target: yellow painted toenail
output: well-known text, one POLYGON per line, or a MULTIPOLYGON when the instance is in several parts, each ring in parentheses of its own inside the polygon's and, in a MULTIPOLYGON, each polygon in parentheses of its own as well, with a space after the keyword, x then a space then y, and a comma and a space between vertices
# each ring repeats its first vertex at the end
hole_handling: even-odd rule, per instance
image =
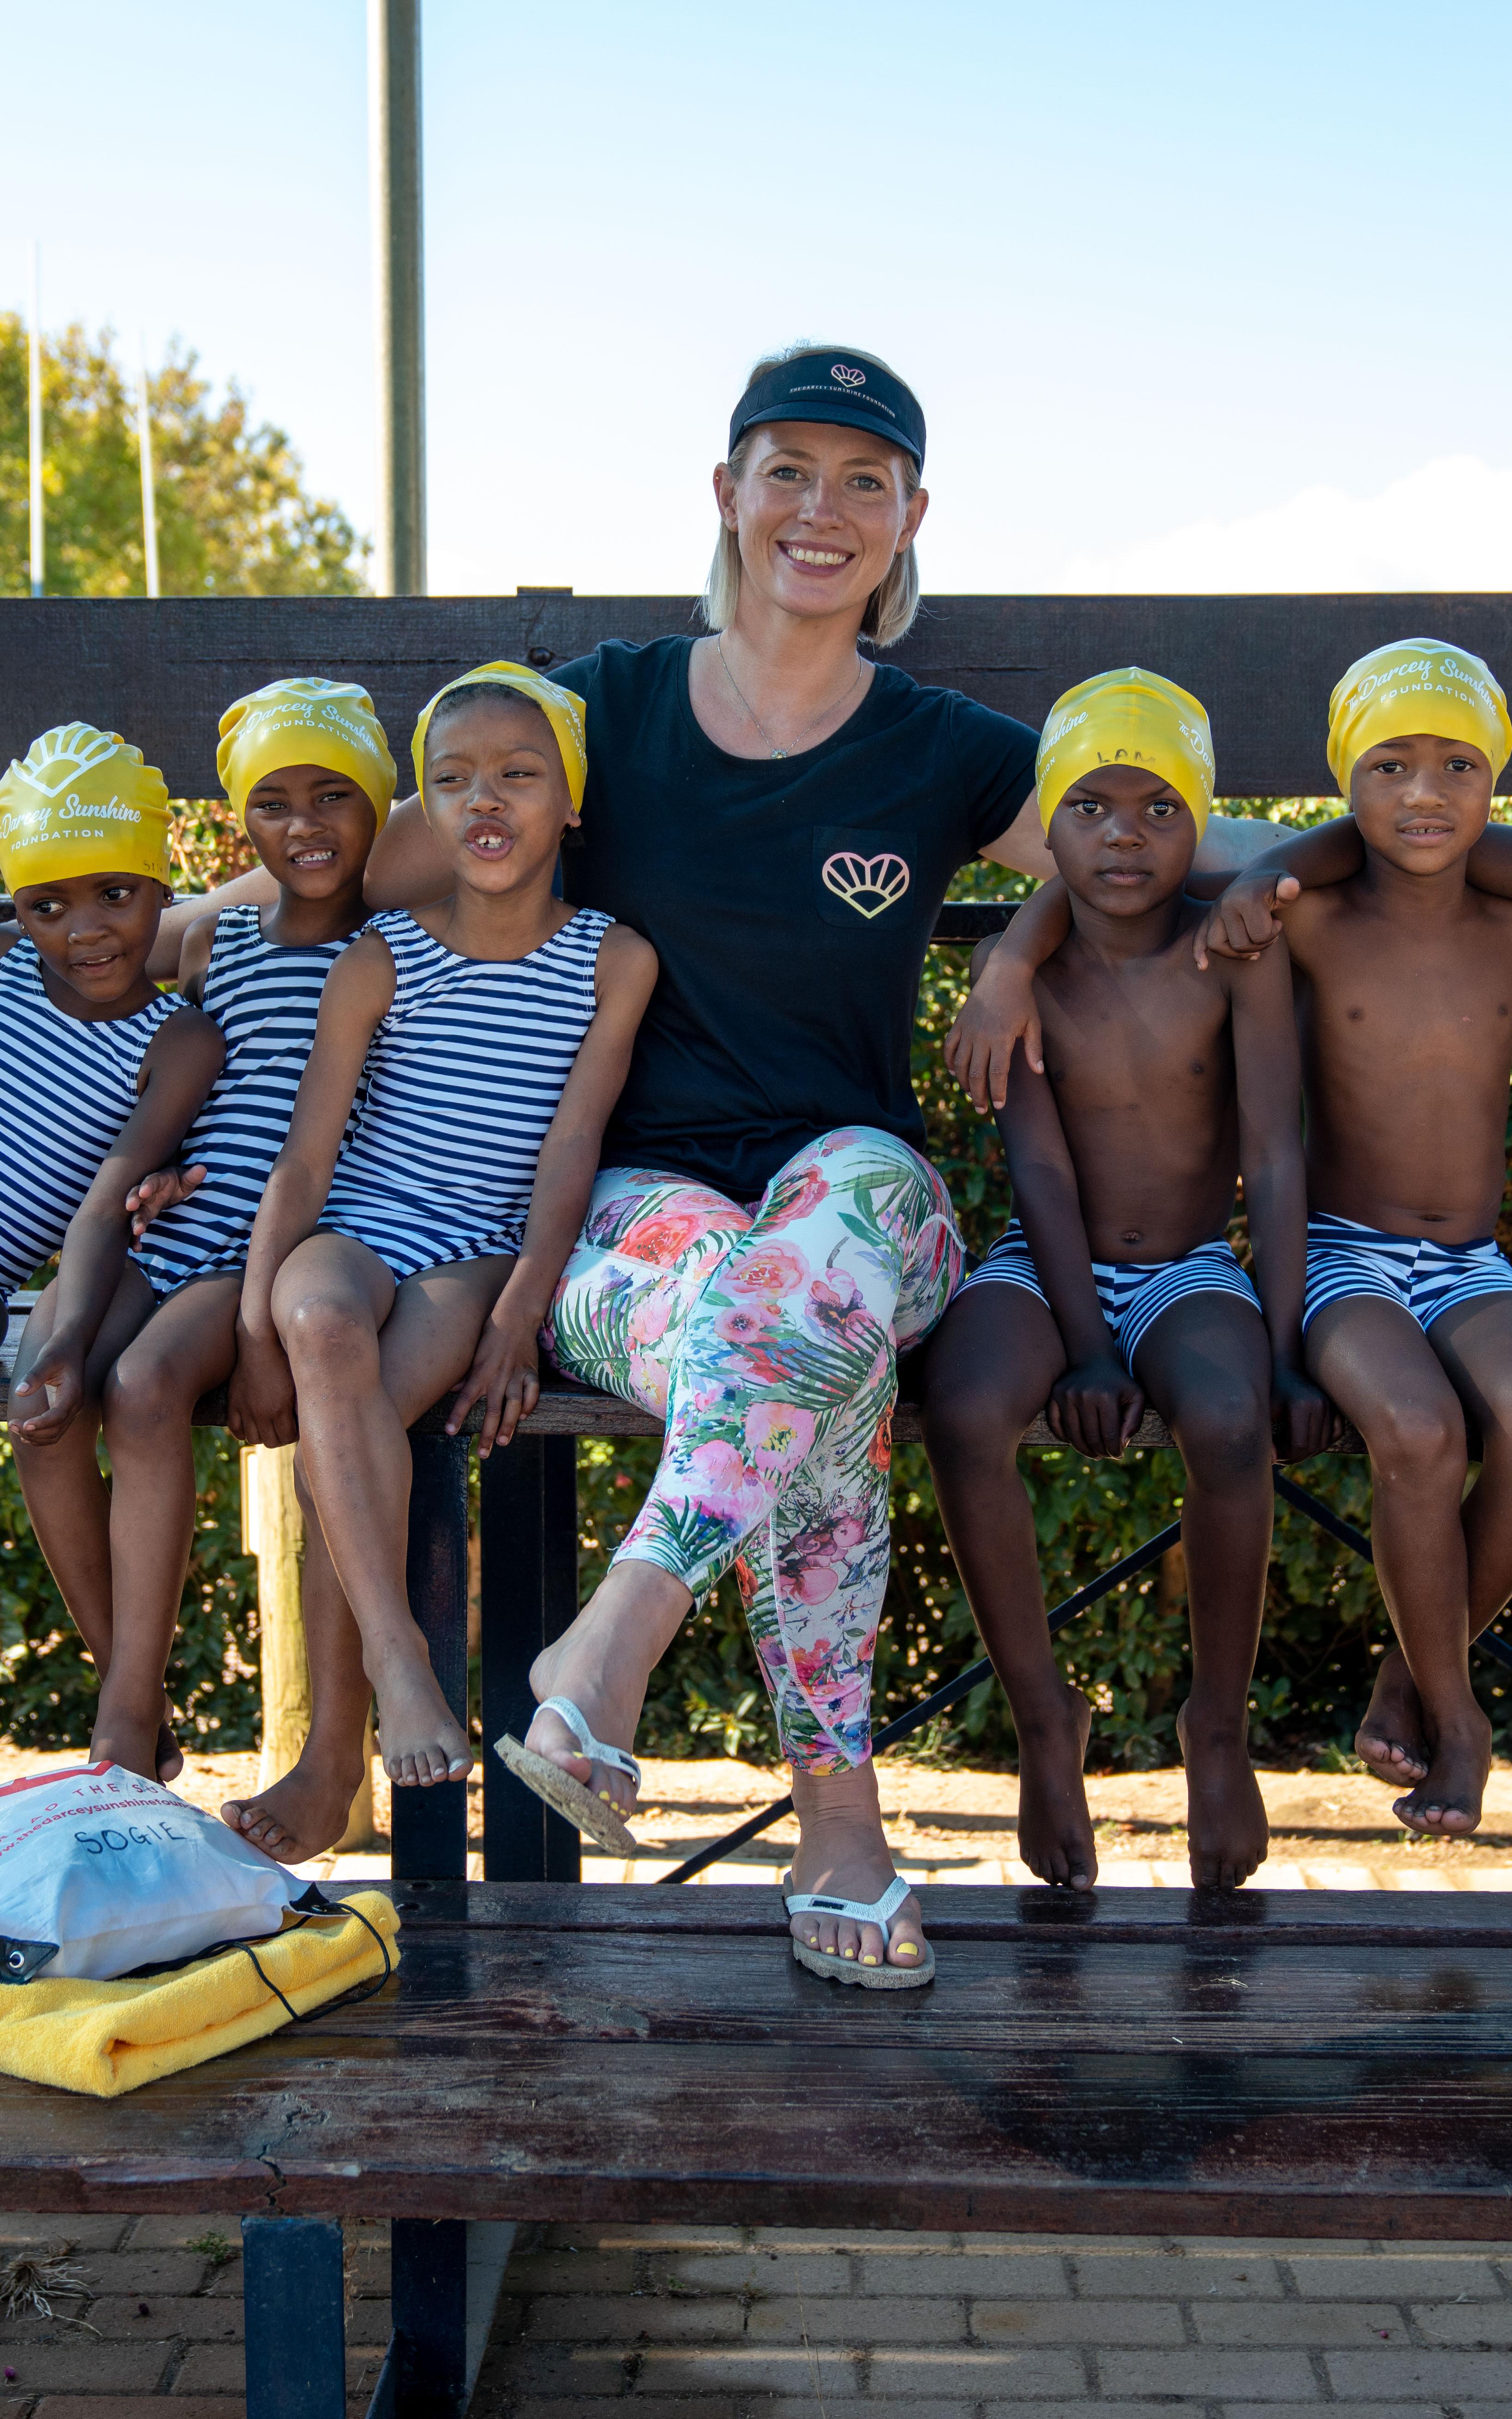
POLYGON ((878 1962, 874 1955, 869 1954, 864 1956, 861 1962, 865 1964, 871 1966, 874 1966, 878 1962))
POLYGON ((846 1959, 854 1959, 856 1953, 853 1949, 847 1949, 842 1953, 846 1959))
POLYGON ((901 1956, 917 1956, 918 1952, 916 1944, 901 1943, 897 1945, 897 1953, 901 1956))
POLYGON ((610 1793, 605 1790, 598 1793, 601 1801, 607 1803, 610 1802, 610 1793))

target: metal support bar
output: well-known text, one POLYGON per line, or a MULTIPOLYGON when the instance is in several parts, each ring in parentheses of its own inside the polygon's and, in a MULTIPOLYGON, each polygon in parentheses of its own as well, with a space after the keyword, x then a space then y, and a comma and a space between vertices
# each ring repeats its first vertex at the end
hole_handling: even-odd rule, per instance
MULTIPOLYGON (((468 1521, 467 1490, 469 1443, 465 1438, 411 1435, 412 1473, 406 1574, 409 1606, 426 1640, 432 1667, 452 1712, 465 1728, 468 1717, 467 1601, 468 1521)), ((394 1879, 465 1878, 467 1868, 467 1793, 465 1780, 395 1789, 392 1793, 392 1869, 394 1879)))
POLYGON ((391 2227, 391 2267, 396 2419, 459 2419, 467 2401, 468 2226, 465 2220, 395 2220, 391 2227))
POLYGON ((426 534, 420 0, 368 0, 369 147, 378 406, 378 536, 375 585, 379 595, 423 595, 426 588, 426 534))
POLYGON ((247 2419, 345 2419, 346 2403, 342 2228, 338 2222, 316 2218, 247 2216, 242 2221, 247 2419))
POLYGON ((578 1611, 578 1514, 575 1439, 517 1437, 508 1448, 495 1451, 480 1468, 480 1521, 484 1760, 484 1872, 490 1881, 580 1881, 580 1842, 576 1829, 519 1781, 494 1753, 494 1742, 507 1730, 522 1739, 535 1710, 528 1675, 536 1655, 569 1626, 578 1611))

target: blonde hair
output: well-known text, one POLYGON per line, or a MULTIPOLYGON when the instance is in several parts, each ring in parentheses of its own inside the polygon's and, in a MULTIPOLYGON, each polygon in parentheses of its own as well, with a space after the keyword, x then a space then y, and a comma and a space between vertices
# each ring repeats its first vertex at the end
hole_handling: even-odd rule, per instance
MULTIPOLYGON (((899 643, 911 627, 918 609, 920 591, 916 547, 912 540, 903 553, 895 557, 884 578, 869 598, 859 635, 883 650, 899 643)), ((738 535, 722 522, 702 600, 702 616, 708 628, 717 632, 728 627, 734 616, 740 589, 741 564, 738 535)), ((805 341, 756 362, 748 377, 747 388, 777 368, 825 348, 805 341)), ((904 494, 911 500, 921 485, 921 473, 912 455, 899 447, 904 494)), ((729 467, 737 480, 742 475, 756 428, 743 434, 729 456, 729 467)), ((872 362, 893 377, 899 375, 879 357, 854 347, 833 347, 851 359, 872 362)))

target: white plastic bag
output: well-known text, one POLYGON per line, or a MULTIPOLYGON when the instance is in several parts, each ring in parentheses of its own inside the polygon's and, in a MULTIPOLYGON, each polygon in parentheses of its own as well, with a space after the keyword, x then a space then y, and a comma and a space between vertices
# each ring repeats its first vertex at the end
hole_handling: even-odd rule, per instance
POLYGON ((222 1941, 261 1936, 280 1930, 283 1910, 300 1887, 284 1869, 222 1822, 153 1781, 107 1762, 24 1779, 0 1790, 0 1980, 111 1979, 143 1965, 188 1958, 222 1941), (24 1945, 56 1943, 56 1956, 45 1957, 24 1945))

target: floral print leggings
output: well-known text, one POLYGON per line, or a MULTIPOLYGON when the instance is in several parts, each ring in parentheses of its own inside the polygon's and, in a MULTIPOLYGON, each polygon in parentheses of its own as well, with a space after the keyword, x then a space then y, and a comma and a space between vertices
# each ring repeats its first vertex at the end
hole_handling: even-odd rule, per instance
POLYGON ((888 1474, 897 1349, 918 1343, 941 1317, 961 1275, 964 1249, 946 1189, 931 1166, 906 1145, 882 1131, 856 1127, 828 1133, 795 1156, 749 1208, 670 1175, 626 1168, 600 1172, 583 1234, 560 1283, 543 1339, 561 1371, 665 1417, 665 1448, 652 1489, 615 1558, 649 1561, 675 1574, 698 1600, 733 1564, 786 1754, 795 1766, 821 1775, 858 1766, 870 1756, 871 1666, 889 1567, 888 1474))

